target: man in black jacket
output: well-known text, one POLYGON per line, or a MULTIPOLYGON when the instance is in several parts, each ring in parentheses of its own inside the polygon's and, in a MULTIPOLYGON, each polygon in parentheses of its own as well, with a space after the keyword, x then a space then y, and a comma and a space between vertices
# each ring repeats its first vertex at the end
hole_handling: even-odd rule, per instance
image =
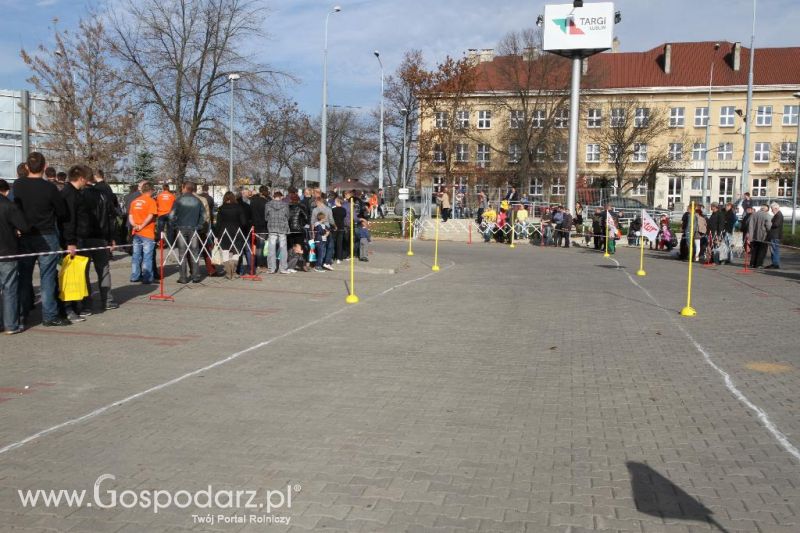
POLYGON ((266 205, 270 200, 269 194, 270 192, 268 186, 262 185, 259 189, 258 194, 253 195, 250 199, 250 210, 252 223, 256 234, 256 266, 260 269, 265 269, 267 265, 267 258, 263 256, 263 251, 266 241, 268 229, 267 226, 265 212, 266 205))
POLYGON ((34 267, 37 261, 39 265, 43 326, 68 326, 70 322, 59 317, 57 298, 58 282, 57 267, 62 257, 57 252, 61 250, 57 230, 58 220, 68 217, 64 201, 55 185, 43 178, 47 166, 44 156, 38 152, 30 152, 26 162, 28 176, 17 180, 13 186, 14 201, 23 213, 30 229, 23 233, 20 243, 20 254, 47 254, 23 258, 19 263, 19 286, 21 317, 23 324, 34 305, 33 276, 34 267))
MULTIPOLYGON (((98 170, 93 175, 89 175, 87 185, 83 190, 83 198, 86 212, 90 221, 90 228, 86 236, 79 241, 80 248, 107 248, 90 251, 83 254, 89 257, 97 275, 101 305, 104 311, 116 309, 120 306, 114 301, 111 291, 111 275, 110 264, 113 248, 116 244, 117 232, 117 217, 119 210, 119 205, 116 196, 105 182, 102 172, 98 170)), ((90 294, 84 301, 84 310, 90 312, 92 308, 91 289, 87 271, 87 284, 90 294)))
POLYGON ((28 224, 24 216, 17 206, 7 198, 10 191, 8 183, 0 178, 0 296, 2 296, 2 315, 5 335, 13 335, 24 330, 19 324, 18 273, 18 261, 14 259, 4 259, 3 256, 15 256, 18 252, 18 235, 29 230, 28 224))
POLYGON ((773 215, 770 228, 767 236, 771 246, 771 265, 765 267, 765 268, 776 269, 780 269, 780 244, 782 237, 784 218, 779 205, 775 201, 770 205, 773 215))
MULTIPOLYGON (((87 239, 92 236, 93 229, 83 191, 93 174, 90 168, 82 165, 76 165, 69 169, 67 182, 61 192, 69 215, 60 226, 61 237, 65 248, 71 257, 77 256, 77 250, 84 247, 87 239)), ((88 308, 84 309, 81 301, 64 302, 63 308, 68 321, 75 322, 83 321, 92 313, 88 308)), ((88 281, 89 265, 87 261, 86 270, 86 276, 88 281)), ((79 255, 88 256, 87 252, 79 255)))

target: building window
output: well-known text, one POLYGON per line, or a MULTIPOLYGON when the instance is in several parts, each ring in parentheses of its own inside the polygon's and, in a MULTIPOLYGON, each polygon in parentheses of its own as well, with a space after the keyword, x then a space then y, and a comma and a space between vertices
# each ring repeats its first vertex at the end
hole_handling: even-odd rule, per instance
POLYGON ((525 112, 520 110, 512 110, 510 113, 510 121, 509 125, 510 129, 519 129, 524 128, 525 124, 525 112))
POLYGON ((565 195, 566 191, 566 186, 562 182, 561 178, 557 178, 551 185, 551 195, 556 196, 561 196, 565 195))
POLYGON ((639 183, 632 191, 632 196, 639 196, 646 197, 648 193, 648 187, 646 182, 642 183, 639 183))
POLYGON ((586 149, 586 162, 591 163, 600 162, 600 144, 587 144, 586 149))
POLYGON ((779 178, 778 183, 777 196, 786 198, 787 197, 791 197, 793 193, 793 178, 779 178))
POLYGON ((708 126, 709 122, 709 107, 698 107, 695 111, 695 119, 694 123, 695 127, 704 127, 708 126))
POLYGON ((533 155, 534 162, 544 162, 546 159, 546 149, 544 145, 538 145, 533 155))
POLYGON ((719 204, 725 204, 733 201, 733 195, 734 177, 720 177, 719 194, 719 204))
POLYGON ((467 144, 456 144, 456 163, 464 163, 469 161, 469 150, 467 144))
POLYGON ((691 180, 691 189, 694 190, 702 190, 702 177, 692 177, 691 180))
POLYGON ((474 188, 475 194, 477 194, 481 192, 488 192, 489 188, 487 183, 483 181, 476 181, 474 188))
POLYGON ((673 207, 677 203, 682 203, 682 178, 678 177, 670 177, 668 181, 668 192, 667 196, 668 206, 670 203, 673 207))
POLYGON ((478 144, 477 151, 477 162, 479 166, 484 167, 489 166, 490 162, 490 150, 489 145, 485 144, 478 144))
POLYGON ((755 143, 754 162, 759 163, 765 163, 769 162, 770 158, 770 143, 761 142, 755 143))
POLYGON ((461 110, 457 111, 456 118, 456 124, 459 129, 469 129, 469 111, 465 110, 461 110))
POLYGON ((683 143, 669 143, 669 157, 670 161, 681 161, 683 154, 683 143))
POLYGON ((555 128, 567 128, 569 123, 569 109, 561 108, 556 111, 555 117, 555 128))
POLYGON ((797 150, 797 142, 782 142, 780 152, 780 163, 794 163, 796 158, 797 150))
POLYGON ((773 109, 771 105, 766 105, 764 106, 758 106, 756 116, 756 126, 772 126, 772 109, 773 109))
POLYGON ((478 129, 491 129, 491 120, 492 112, 487 110, 478 111, 478 121, 477 125, 478 129))
POLYGON ((692 150, 692 160, 696 161, 700 161, 704 160, 705 155, 706 151, 706 143, 694 143, 692 150))
POLYGON ((637 128, 643 128, 648 126, 649 122, 649 118, 650 112, 649 108, 637 108, 635 111, 635 115, 634 126, 637 128))
POLYGON ((515 164, 519 163, 522 157, 522 149, 520 143, 512 143, 509 145, 508 158, 508 164, 515 164))
POLYGON ((609 162, 614 163, 619 162, 620 152, 620 146, 617 144, 611 144, 609 147, 609 162))
POLYGON ((669 126, 674 128, 679 127, 684 127, 685 123, 685 108, 683 107, 670 108, 669 126))
POLYGON ((563 143, 557 143, 555 147, 554 161, 561 163, 566 162, 567 156, 568 148, 567 144, 563 143))
POLYGON ((535 178, 530 181, 529 188, 529 196, 537 197, 541 197, 543 194, 543 182, 541 178, 535 178))
POLYGON ((449 117, 449 112, 436 112, 435 119, 435 127, 438 129, 444 129, 448 127, 449 117))
POLYGON ((546 118, 544 110, 536 110, 533 114, 532 124, 534 128, 544 128, 546 118))
POLYGON ((796 105, 785 105, 784 108, 782 123, 785 126, 794 126, 798 125, 798 120, 800 120, 800 106, 796 105))
POLYGON ((732 160, 733 156, 733 144, 729 142, 720 143, 717 151, 719 160, 732 160))
POLYGON ((442 192, 446 188, 445 177, 440 175, 434 175, 432 179, 432 183, 434 191, 438 193, 438 192, 442 192))
POLYGON ((767 193, 767 178, 756 178, 752 180, 752 185, 751 189, 752 197, 766 197, 767 193))
POLYGON ((441 144, 434 145, 433 158, 433 163, 444 163, 445 161, 444 151, 441 144))
POLYGON ((588 118, 587 124, 589 128, 598 128, 602 126, 602 114, 601 109, 594 108, 596 109, 589 109, 588 118))
POLYGON ((611 111, 611 127, 620 128, 625 127, 626 121, 625 113, 625 109, 621 108, 613 108, 611 111))
POLYGON ((633 152, 633 162, 638 163, 643 163, 647 162, 647 143, 634 143, 633 152))
POLYGON ((735 110, 734 106, 722 106, 720 112, 720 116, 719 127, 733 127, 735 124, 735 110))

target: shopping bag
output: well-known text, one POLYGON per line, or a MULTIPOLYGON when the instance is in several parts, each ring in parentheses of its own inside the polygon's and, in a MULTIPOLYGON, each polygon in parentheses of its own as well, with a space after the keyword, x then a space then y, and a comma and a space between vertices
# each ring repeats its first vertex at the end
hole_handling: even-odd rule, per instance
POLYGON ((211 256, 211 260, 212 264, 217 265, 222 265, 224 262, 221 248, 217 243, 213 248, 211 256))
POLYGON ((77 255, 73 257, 66 255, 62 261, 61 270, 59 274, 59 299, 64 302, 81 301, 89 295, 86 279, 86 270, 88 263, 89 257, 77 255))
POLYGON ((314 240, 310 240, 308 241, 309 247, 309 263, 313 263, 317 261, 316 252, 316 244, 314 240))

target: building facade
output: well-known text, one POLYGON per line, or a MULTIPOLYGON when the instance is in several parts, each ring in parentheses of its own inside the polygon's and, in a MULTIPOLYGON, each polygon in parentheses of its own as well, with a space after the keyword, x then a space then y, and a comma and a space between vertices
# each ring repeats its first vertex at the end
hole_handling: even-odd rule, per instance
MULTIPOLYGON (((756 198, 791 198, 800 114, 800 47, 755 50, 754 91, 751 119, 750 168, 748 183, 742 183, 749 50, 738 43, 702 42, 698 43, 668 43, 644 52, 599 54, 584 61, 578 155, 578 199, 593 200, 592 189, 633 197, 655 207, 680 209, 692 201, 702 201, 706 158, 708 166, 706 192, 711 201, 731 201, 747 190, 756 198)), ((556 202, 566 199, 569 61, 527 49, 526 56, 493 56, 490 51, 473 52, 474 80, 463 94, 424 100, 420 131, 420 183, 438 188, 454 186, 472 190, 513 185, 533 200, 556 202)))
POLYGON ((25 126, 27 122, 28 146, 33 149, 41 144, 46 132, 41 128, 49 103, 43 96, 22 91, 0 90, 0 178, 10 181, 16 179, 16 168, 18 164, 24 161, 27 155, 23 151, 25 143, 25 126), (28 106, 22 103, 27 96, 28 106))

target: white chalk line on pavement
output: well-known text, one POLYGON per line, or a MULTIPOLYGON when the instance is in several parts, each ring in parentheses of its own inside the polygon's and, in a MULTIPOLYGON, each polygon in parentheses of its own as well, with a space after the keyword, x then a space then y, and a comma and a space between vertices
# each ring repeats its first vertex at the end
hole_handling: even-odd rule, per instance
MULTIPOLYGON (((155 386, 99 408, 77 418, 71 419, 38 432, 23 439, 0 448, 0 455, 4 454, 64 428, 76 425, 96 417, 110 410, 127 404, 145 396, 162 390, 195 376, 226 364, 243 356, 323 322, 350 309, 354 309, 359 306, 343 307, 291 330, 228 356, 215 362, 155 386)), ((387 289, 382 292, 364 299, 363 303, 373 300, 399 288, 424 280, 436 274, 431 272, 423 276, 398 284, 387 289)), ((441 267, 444 271, 456 264, 451 262, 447 267, 441 267)))
POLYGON ((726 387, 737 400, 755 413, 763 425, 785 450, 800 462, 800 451, 772 421, 764 410, 756 405, 739 390, 728 373, 715 363, 711 355, 673 315, 661 305, 649 291, 635 280, 628 272, 623 269, 618 261, 612 258, 618 269, 624 272, 633 285, 642 290, 670 319, 694 346, 697 351, 702 355, 708 365, 716 371, 723 379, 726 387))

